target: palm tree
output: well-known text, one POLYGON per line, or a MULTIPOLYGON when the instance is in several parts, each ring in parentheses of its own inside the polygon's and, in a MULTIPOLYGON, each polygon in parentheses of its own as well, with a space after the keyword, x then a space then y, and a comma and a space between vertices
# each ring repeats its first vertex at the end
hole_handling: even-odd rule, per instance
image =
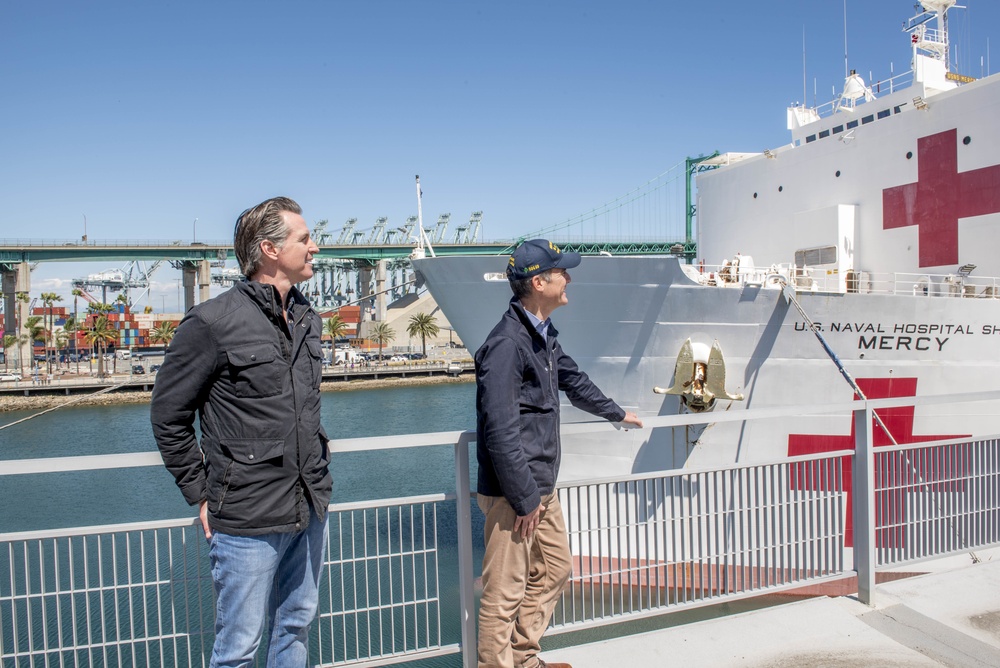
POLYGON ((383 345, 392 341, 395 336, 394 330, 385 322, 374 323, 368 337, 379 345, 379 358, 381 361, 383 345))
POLYGON ((8 349, 18 344, 18 336, 11 334, 4 334, 2 338, 2 344, 4 352, 5 373, 8 369, 8 361, 9 357, 8 353, 8 349))
MULTIPOLYGON (((64 344, 60 347, 65 347, 65 344, 72 341, 72 355, 76 355, 76 333, 79 328, 75 315, 69 315, 65 320, 61 334, 65 334, 64 344)), ((77 372, 79 372, 78 361, 77 359, 77 372)))
POLYGON ((339 313, 336 313, 325 320, 324 325, 323 332, 331 337, 331 342, 335 342, 339 338, 343 337, 349 326, 347 322, 343 320, 339 313))
MULTIPOLYGON (((73 319, 75 326, 74 332, 80 329, 80 325, 78 315, 78 298, 83 297, 85 292, 78 288, 73 288, 71 292, 74 298, 73 311, 73 319)), ((79 356, 77 350, 77 340, 74 334, 73 341, 73 351, 77 356, 77 374, 79 374, 79 356)))
POLYGON ((85 339, 92 348, 96 347, 98 351, 98 377, 104 378, 104 355, 107 348, 108 344, 117 341, 118 335, 112 324, 104 314, 96 318, 91 327, 84 335, 85 339))
MULTIPOLYGON (((118 311, 114 304, 99 302, 88 303, 88 312, 99 316, 105 316, 110 313, 118 311)), ((105 351, 107 347, 107 343, 113 343, 117 344, 118 340, 118 332, 116 327, 105 317, 108 326, 114 333, 114 338, 110 341, 105 343, 105 351)), ((99 371, 103 368, 100 360, 98 365, 99 371)), ((112 373, 116 368, 116 362, 113 362, 113 366, 112 373)))
POLYGON ((54 319, 52 310, 54 303, 63 301, 62 296, 56 293, 41 293, 41 298, 44 306, 48 309, 46 324, 45 328, 47 332, 47 340, 44 345, 45 355, 47 368, 50 375, 52 370, 49 349, 53 341, 54 319))
POLYGON ((26 342, 29 342, 29 347, 31 358, 31 367, 34 367, 34 343, 37 341, 43 342, 43 346, 46 339, 46 333, 43 316, 29 316, 25 321, 24 326, 27 331, 27 337, 26 342))
POLYGON ((70 338, 70 333, 63 329, 56 333, 54 338, 55 342, 55 351, 65 350, 70 338))
POLYGON ((151 330, 150 331, 150 340, 153 342, 157 342, 164 343, 168 348, 176 331, 176 326, 173 322, 167 321, 163 321, 151 330))
MULTIPOLYGON (((28 333, 18 334, 18 340, 19 362, 22 374, 26 374, 31 366, 32 359, 28 358, 24 355, 24 345, 29 342, 30 338, 28 333)), ((17 292, 15 297, 16 301, 26 304, 30 303, 30 295, 26 292, 17 292)), ((18 322, 18 331, 22 331, 27 330, 27 326, 26 322, 18 322)), ((21 312, 20 306, 17 313, 21 312)))
POLYGON ((426 338, 437 336, 440 331, 440 327, 436 323, 436 318, 428 314, 423 313, 419 313, 410 317, 407 329, 408 336, 420 336, 422 344, 422 354, 426 359, 426 338))

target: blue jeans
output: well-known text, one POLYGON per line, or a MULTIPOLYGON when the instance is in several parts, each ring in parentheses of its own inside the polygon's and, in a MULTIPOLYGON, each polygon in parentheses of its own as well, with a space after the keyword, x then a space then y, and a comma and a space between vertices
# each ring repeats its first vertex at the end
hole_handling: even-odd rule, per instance
POLYGON ((276 533, 257 536, 235 536, 217 532, 213 533, 209 552, 212 576, 217 597, 214 647, 210 664, 212 668, 226 668, 251 665, 263 635, 266 614, 271 623, 267 664, 268 668, 301 667, 307 664, 309 627, 316 614, 318 606, 318 588, 327 544, 328 528, 326 519, 321 520, 312 511, 307 529, 296 533, 276 533))

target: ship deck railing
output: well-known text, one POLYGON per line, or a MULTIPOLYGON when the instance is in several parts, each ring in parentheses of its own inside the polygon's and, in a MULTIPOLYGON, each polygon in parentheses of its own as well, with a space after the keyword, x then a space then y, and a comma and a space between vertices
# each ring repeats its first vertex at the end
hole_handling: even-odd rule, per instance
POLYGON ((732 264, 714 265, 684 265, 684 272, 688 277, 705 286, 739 288, 751 285, 777 289, 785 282, 790 282, 798 292, 843 293, 949 298, 1000 298, 1000 278, 957 273, 939 274, 899 272, 840 271, 824 266, 810 266, 800 267, 787 263, 761 267, 741 268, 732 264))
MULTIPOLYGON (((875 99, 888 95, 911 86, 915 79, 913 70, 908 70, 899 74, 895 74, 887 79, 874 80, 871 72, 866 80, 868 88, 875 99)), ((854 106, 851 101, 841 99, 834 89, 833 93, 834 97, 830 101, 812 108, 819 118, 826 118, 834 115, 840 111, 850 112, 863 106, 866 102, 863 98, 854 106)))
MULTIPOLYGON (((886 446, 873 418, 916 407, 946 414, 973 414, 996 410, 1000 390, 978 394, 899 398, 644 418, 647 429, 684 429, 705 423, 786 420, 799 416, 853 415, 853 436, 840 439, 849 447, 771 461, 663 471, 560 484, 575 570, 556 608, 549 635, 615 624, 829 583, 855 582, 859 600, 871 605, 878 596, 875 576, 883 570, 1000 545, 1000 437, 980 434, 929 442, 886 446)), ((213 596, 207 545, 196 517, 0 534, 0 661, 5 666, 207 666, 213 640, 213 596)), ((311 633, 310 666, 383 665, 451 655, 455 665, 476 666, 476 581, 482 521, 472 510, 470 455, 475 432, 465 431, 332 441, 333 466, 350 453, 392 457, 397 448, 448 448, 454 468, 454 484, 434 493, 331 504, 329 510, 330 536, 321 589, 320 611, 311 633)), ((163 466, 156 452, 0 461, 0 480, 35 475, 41 487, 66 474, 163 466)), ((607 423, 564 424, 564 436, 615 437, 607 423)))

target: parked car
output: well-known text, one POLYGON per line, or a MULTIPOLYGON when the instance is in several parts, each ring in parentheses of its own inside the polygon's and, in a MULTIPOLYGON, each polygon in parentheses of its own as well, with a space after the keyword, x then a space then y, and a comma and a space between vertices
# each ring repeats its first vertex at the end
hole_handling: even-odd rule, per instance
POLYGON ((132 365, 132 375, 138 375, 145 374, 145 368, 140 364, 132 365))
POLYGON ((149 371, 150 373, 154 373, 158 371, 162 365, 158 364, 154 364, 150 366, 149 371))
POLYGON ((10 382, 21 381, 22 377, 20 373, 14 372, 8 372, 0 374, 0 382, 10 382))

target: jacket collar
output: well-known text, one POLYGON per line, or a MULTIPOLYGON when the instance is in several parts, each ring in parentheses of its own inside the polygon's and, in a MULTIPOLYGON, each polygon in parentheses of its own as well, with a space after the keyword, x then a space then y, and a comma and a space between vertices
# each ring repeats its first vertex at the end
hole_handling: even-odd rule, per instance
MULTIPOLYGON (((271 284, 245 280, 236 284, 237 289, 252 299, 268 317, 273 319, 281 316, 282 306, 277 288, 271 284)), ((308 301, 295 286, 291 286, 287 298, 287 305, 294 319, 298 320, 310 305, 308 301)))
MULTIPOLYGON (((508 313, 515 317, 520 321, 531 336, 539 341, 544 348, 546 342, 537 331, 534 325, 528 316, 523 306, 516 297, 512 297, 510 301, 510 305, 508 313)), ((550 319, 547 335, 550 342, 558 335, 558 331, 550 319)))

